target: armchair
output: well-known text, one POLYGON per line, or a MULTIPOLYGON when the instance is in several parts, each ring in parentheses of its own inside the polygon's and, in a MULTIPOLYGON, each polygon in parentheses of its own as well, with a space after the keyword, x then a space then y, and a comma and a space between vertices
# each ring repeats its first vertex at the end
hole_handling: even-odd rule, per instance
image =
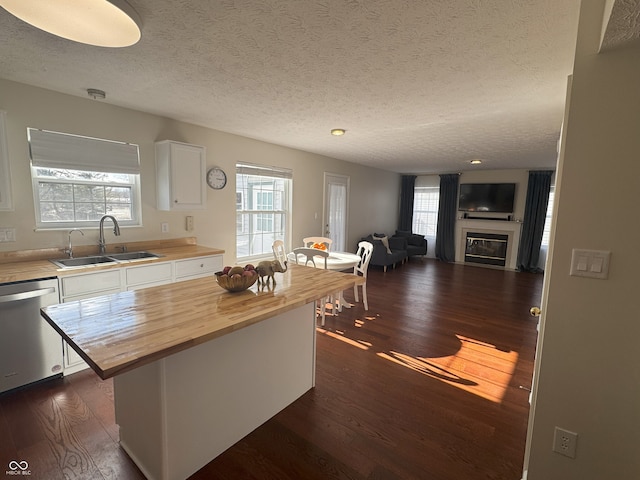
POLYGON ((373 250, 370 262, 370 265, 378 266, 382 266, 385 272, 390 265, 394 267, 398 263, 403 263, 407 256, 407 239, 400 237, 388 237, 387 239, 389 250, 380 238, 387 235, 379 234, 373 234, 363 238, 360 240, 370 242, 373 246, 373 250))
POLYGON ((426 238, 422 235, 417 234, 407 231, 396 230, 395 234, 392 238, 405 238, 407 242, 407 257, 416 256, 425 256, 427 252, 427 242, 426 238))

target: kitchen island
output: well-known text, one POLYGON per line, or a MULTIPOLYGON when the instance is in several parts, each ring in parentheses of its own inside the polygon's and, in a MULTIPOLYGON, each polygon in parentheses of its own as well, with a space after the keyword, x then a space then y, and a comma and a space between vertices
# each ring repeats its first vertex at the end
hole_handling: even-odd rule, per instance
POLYGON ((57 305, 41 309, 47 320, 94 370, 102 378, 114 377, 115 410, 122 446, 149 479, 169 480, 186 478, 312 388, 315 380, 315 300, 346 289, 362 281, 354 275, 292 265, 286 273, 276 274, 277 284, 273 289, 260 289, 255 285, 245 292, 231 293, 225 291, 210 277, 57 305))

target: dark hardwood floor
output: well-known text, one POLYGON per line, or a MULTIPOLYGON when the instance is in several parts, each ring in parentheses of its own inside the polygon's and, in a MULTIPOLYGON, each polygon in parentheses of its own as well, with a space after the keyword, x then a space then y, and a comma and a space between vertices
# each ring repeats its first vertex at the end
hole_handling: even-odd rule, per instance
MULTIPOLYGON (((472 479, 517 480, 521 477, 536 337, 536 321, 527 313, 531 305, 539 305, 543 276, 448 264, 428 259, 414 259, 386 273, 371 267, 368 282, 369 312, 365 312, 361 303, 334 316, 328 314, 325 327, 318 329, 316 387, 193 475, 192 479, 273 479, 282 480, 333 479, 374 480, 417 479, 451 480, 472 479)), ((144 477, 118 445, 118 429, 114 422, 112 381, 101 381, 92 371, 86 371, 0 395, 0 476, 12 462, 27 462, 33 479, 140 479, 144 477)), ((347 291, 344 298, 353 303, 353 291, 347 291)))

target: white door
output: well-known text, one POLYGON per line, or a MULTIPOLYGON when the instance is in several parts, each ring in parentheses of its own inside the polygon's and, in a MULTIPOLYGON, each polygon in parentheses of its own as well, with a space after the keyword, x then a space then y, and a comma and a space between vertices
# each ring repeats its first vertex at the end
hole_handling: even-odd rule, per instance
POLYGON ((323 220, 324 228, 323 236, 333 239, 331 250, 336 251, 346 251, 347 216, 350 178, 347 176, 332 174, 324 172, 324 193, 325 203, 323 220))

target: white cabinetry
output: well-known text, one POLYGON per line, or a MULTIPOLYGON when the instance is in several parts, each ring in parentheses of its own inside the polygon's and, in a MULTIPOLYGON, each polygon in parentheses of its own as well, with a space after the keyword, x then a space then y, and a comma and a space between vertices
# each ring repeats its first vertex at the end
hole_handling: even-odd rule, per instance
POLYGON ((127 290, 132 290, 172 283, 173 277, 173 262, 164 262, 146 265, 125 268, 125 282, 127 290))
POLYGON ((183 210, 204 209, 206 205, 206 185, 205 181, 206 157, 204 147, 171 141, 163 141, 155 143, 157 186, 157 209, 162 210, 183 210))
POLYGON ((223 269, 223 260, 221 255, 212 255, 214 256, 201 257, 184 260, 175 261, 175 281, 179 281, 192 279, 210 275, 223 269))
POLYGON ((62 277, 61 282, 61 293, 64 301, 70 301, 107 294, 121 291, 121 275, 118 269, 104 271, 87 273, 62 277))
MULTIPOLYGON (((118 268, 96 272, 82 273, 65 276, 60 278, 60 290, 63 303, 116 293, 127 290, 133 290, 155 286, 212 275, 223 268, 223 255, 212 255, 181 260, 162 262, 118 268)), ((68 375, 89 367, 82 358, 64 341, 64 373, 68 375)))
MULTIPOLYGON (((119 269, 111 270, 67 276, 60 278, 61 295, 63 303, 73 301, 81 300, 102 295, 116 293, 121 291, 121 274, 119 269)), ((77 372, 88 367, 82 358, 65 342, 63 342, 64 368, 65 375, 77 372)))

